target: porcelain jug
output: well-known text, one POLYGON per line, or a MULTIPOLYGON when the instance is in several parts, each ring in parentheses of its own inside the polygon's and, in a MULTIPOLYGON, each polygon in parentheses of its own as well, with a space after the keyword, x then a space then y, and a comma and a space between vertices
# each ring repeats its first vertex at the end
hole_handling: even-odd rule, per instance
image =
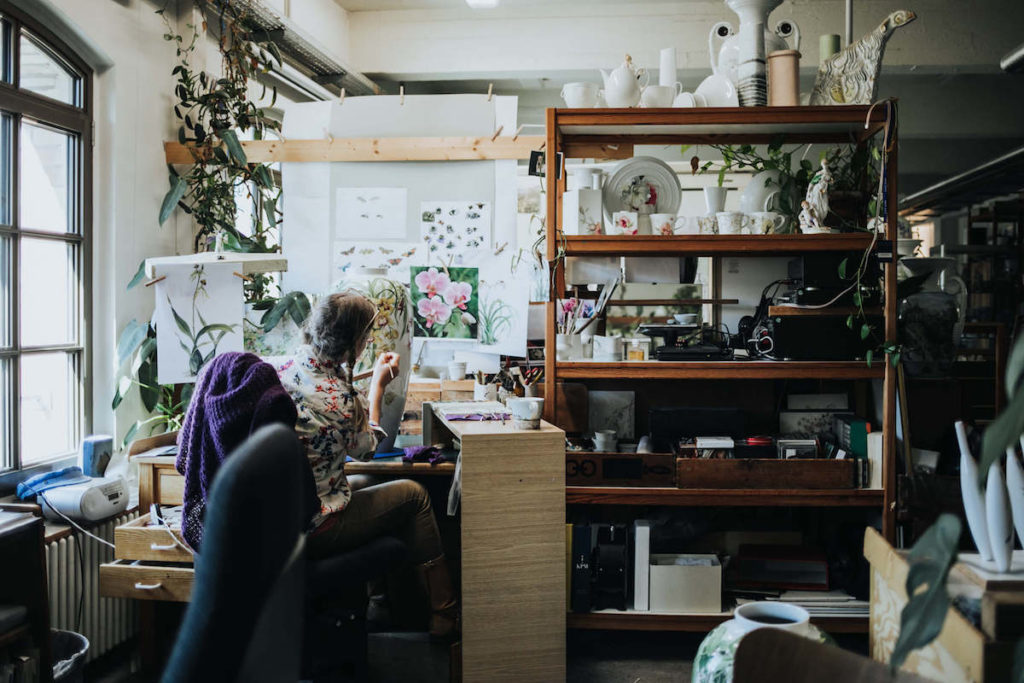
POLYGON ((602 69, 601 73, 604 81, 603 95, 608 107, 617 108, 635 107, 640 101, 643 87, 647 85, 649 74, 643 69, 638 69, 633 66, 631 57, 627 54, 624 62, 618 67, 610 72, 602 69))

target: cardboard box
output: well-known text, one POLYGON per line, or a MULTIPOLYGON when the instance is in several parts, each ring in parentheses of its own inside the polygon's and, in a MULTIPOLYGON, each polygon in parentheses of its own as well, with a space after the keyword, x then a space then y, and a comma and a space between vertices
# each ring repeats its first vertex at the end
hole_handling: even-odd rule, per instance
POLYGON ((651 554, 649 603, 651 612, 688 613, 721 613, 722 568, 717 556, 712 554, 651 554))

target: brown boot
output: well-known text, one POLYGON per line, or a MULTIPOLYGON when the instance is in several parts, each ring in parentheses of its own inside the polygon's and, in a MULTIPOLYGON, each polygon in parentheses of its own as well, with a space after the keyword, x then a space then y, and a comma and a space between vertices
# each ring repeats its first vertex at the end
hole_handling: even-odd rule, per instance
POLYGON ((431 613, 429 625, 429 632, 431 636, 442 638, 452 636, 458 632, 458 607, 445 556, 441 555, 437 558, 422 564, 417 568, 429 598, 431 613))

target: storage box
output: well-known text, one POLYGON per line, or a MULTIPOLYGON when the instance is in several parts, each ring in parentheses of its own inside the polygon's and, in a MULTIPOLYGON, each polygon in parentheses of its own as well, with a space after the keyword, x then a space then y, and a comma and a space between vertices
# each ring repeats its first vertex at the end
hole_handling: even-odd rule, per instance
POLYGON ((717 556, 712 554, 652 554, 650 560, 650 612, 689 613, 721 613, 722 568, 717 556))

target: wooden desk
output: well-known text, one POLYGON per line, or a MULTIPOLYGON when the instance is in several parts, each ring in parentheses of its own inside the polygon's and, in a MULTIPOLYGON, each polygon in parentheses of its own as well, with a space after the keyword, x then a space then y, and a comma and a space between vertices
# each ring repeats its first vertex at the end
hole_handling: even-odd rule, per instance
MULTIPOLYGON (((511 422, 450 422, 433 417, 431 427, 435 443, 462 442, 461 552, 462 672, 464 681, 552 681, 565 679, 565 496, 564 431, 544 422, 540 430, 525 431, 512 429, 511 422)), ((184 480, 174 469, 174 456, 136 457, 140 467, 140 509, 146 511, 151 502, 167 505, 181 504, 184 480)), ((346 464, 346 472, 404 477, 453 475, 455 464, 372 462, 346 464)))
POLYGON ((462 448, 461 548, 462 590, 462 669, 464 681, 565 681, 565 557, 565 480, 564 431, 545 422, 539 430, 526 431, 513 429, 510 422, 450 422, 432 415, 432 442, 441 444, 459 438, 462 448))

